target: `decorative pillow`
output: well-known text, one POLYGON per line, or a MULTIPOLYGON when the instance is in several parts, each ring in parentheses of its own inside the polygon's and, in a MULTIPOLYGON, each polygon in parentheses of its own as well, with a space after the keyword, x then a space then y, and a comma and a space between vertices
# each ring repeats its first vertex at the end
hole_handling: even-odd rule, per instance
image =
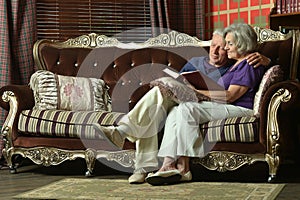
POLYGON ((197 102, 205 100, 210 100, 209 97, 196 93, 187 85, 190 84, 186 81, 185 80, 185 84, 171 77, 164 77, 156 79, 150 82, 150 86, 155 87, 153 86, 158 86, 160 90, 163 95, 171 97, 176 103, 190 101, 197 102))
POLYGON ((266 71, 259 86, 259 88, 255 95, 254 102, 253 111, 254 109, 254 115, 256 116, 260 115, 259 114, 261 103, 262 98, 269 87, 274 84, 278 82, 283 80, 284 76, 284 72, 283 71, 279 65, 274 65, 266 71))
POLYGON ((34 92, 35 105, 34 109, 43 110, 58 109, 56 110, 83 111, 98 111, 100 110, 111 111, 110 98, 108 92, 108 87, 102 79, 79 77, 68 76, 58 75, 46 70, 39 70, 34 73, 31 77, 30 82, 30 86, 34 92))

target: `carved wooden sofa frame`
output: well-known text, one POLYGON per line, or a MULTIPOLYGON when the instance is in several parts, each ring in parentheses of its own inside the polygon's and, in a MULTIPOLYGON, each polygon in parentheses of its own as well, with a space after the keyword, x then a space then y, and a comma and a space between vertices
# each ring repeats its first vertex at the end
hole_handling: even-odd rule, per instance
MULTIPOLYGON (((259 42, 263 44, 261 49, 263 54, 275 60, 285 68, 285 76, 286 80, 271 86, 266 93, 262 103, 261 114, 259 120, 259 140, 254 144, 216 143, 214 148, 203 158, 192 159, 193 164, 200 164, 210 170, 216 170, 221 172, 235 170, 246 164, 252 164, 258 161, 266 162, 269 167, 269 181, 274 180, 281 160, 281 152, 285 156, 293 152, 295 146, 290 144, 294 133, 291 124, 291 118, 283 119, 279 116, 291 116, 299 107, 299 83, 294 80, 297 76, 297 69, 299 58, 299 32, 293 30, 288 34, 283 34, 267 29, 255 28, 259 38, 259 42), (268 45, 283 49, 285 55, 279 55, 278 50, 268 49, 268 45), (289 41, 285 45, 272 45, 274 41, 289 41), (288 123, 283 123, 284 119, 288 123)), ((87 166, 86 176, 92 175, 96 159, 103 158, 129 168, 134 166, 134 144, 127 141, 122 151, 117 151, 111 147, 103 140, 96 140, 88 141, 88 146, 78 138, 56 138, 25 135, 18 130, 18 123, 19 117, 23 110, 31 110, 34 106, 34 100, 33 93, 28 85, 8 85, 1 88, 0 93, 2 97, 1 107, 9 111, 1 132, 4 138, 5 146, 3 153, 12 173, 16 172, 14 161, 14 155, 20 155, 31 160, 37 164, 46 166, 57 165, 67 160, 73 160, 77 158, 85 159, 87 166)), ((116 48, 137 50, 142 49, 172 49, 189 47, 190 48, 209 47, 209 41, 201 41, 185 34, 173 31, 168 34, 163 34, 150 39, 143 43, 127 44, 121 43, 116 39, 93 33, 62 42, 58 41, 42 40, 36 42, 33 51, 35 62, 38 69, 46 69, 62 75, 76 76, 82 63, 90 51, 97 48, 111 50, 116 48), (45 46, 61 50, 70 49, 65 55, 49 55, 41 51, 45 46), (58 57, 69 56, 71 54, 72 59, 64 61, 64 65, 68 66, 68 70, 54 63, 58 57), (48 57, 54 57, 51 65, 48 57), (77 49, 84 53, 76 55, 77 49)), ((109 67, 103 72, 101 78, 110 86, 110 93, 119 82, 113 78, 121 78, 123 71, 116 75, 114 71, 117 63, 108 63, 109 67)), ((116 107, 114 111, 123 112, 133 107, 138 100, 150 87, 146 84, 135 83, 141 86, 131 97, 129 101, 129 108, 124 109, 116 107)), ((168 66, 179 70, 187 60, 178 61, 171 54, 168 66)), ((186 60, 198 54, 187 52, 186 60)), ((155 52, 155 57, 165 56, 155 52)), ((116 96, 112 101, 118 101, 116 96)), ((134 66, 126 66, 129 68, 134 66)))

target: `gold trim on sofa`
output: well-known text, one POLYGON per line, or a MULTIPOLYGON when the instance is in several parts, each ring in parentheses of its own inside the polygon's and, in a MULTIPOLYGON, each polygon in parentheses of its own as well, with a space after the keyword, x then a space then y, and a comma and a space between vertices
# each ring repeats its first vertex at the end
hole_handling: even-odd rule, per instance
POLYGON ((258 38, 258 42, 261 43, 271 41, 275 41, 286 40, 292 37, 293 33, 291 32, 284 34, 278 31, 276 31, 269 29, 258 27, 254 27, 254 29, 257 34, 258 38))

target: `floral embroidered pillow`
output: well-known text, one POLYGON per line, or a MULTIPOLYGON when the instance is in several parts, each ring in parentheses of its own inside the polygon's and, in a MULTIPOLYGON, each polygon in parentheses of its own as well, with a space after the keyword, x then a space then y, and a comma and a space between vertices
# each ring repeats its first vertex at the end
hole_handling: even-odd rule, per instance
POLYGON ((183 83, 171 77, 161 77, 150 82, 150 86, 153 87, 157 86, 162 94, 162 95, 167 96, 171 98, 176 102, 178 103, 183 102, 195 102, 206 101, 210 101, 210 98, 206 96, 199 93, 195 93, 191 88, 186 85, 189 83, 183 83))
POLYGON ((256 93, 254 99, 254 104, 253 108, 254 114, 255 116, 259 116, 260 112, 261 102, 263 98, 263 97, 270 86, 274 84, 283 80, 284 78, 284 73, 280 66, 281 65, 274 65, 266 71, 262 79, 257 92, 256 93))
POLYGON ((32 75, 30 81, 30 86, 34 92, 35 105, 34 109, 43 110, 55 109, 60 110, 85 111, 98 111, 100 110, 111 111, 110 98, 108 92, 108 87, 102 79, 79 77, 57 75, 49 71, 43 70, 39 70, 32 75))

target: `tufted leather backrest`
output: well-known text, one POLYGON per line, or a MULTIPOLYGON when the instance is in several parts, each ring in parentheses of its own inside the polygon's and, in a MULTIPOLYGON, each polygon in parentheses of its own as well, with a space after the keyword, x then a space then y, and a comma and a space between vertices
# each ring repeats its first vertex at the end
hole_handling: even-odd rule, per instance
POLYGON ((280 65, 282 68, 285 74, 285 78, 288 79, 290 75, 291 56, 292 52, 292 37, 288 38, 290 39, 279 41, 275 41, 265 42, 261 44, 260 45, 258 51, 269 58, 275 63, 280 65))
POLYGON ((198 56, 204 56, 208 53, 203 49, 199 47, 174 47, 170 48, 167 47, 163 48, 146 48, 127 51, 123 50, 119 50, 116 57, 105 69, 101 77, 106 81, 111 88, 112 105, 114 110, 121 111, 129 111, 136 103, 149 89, 149 82, 165 75, 162 70, 167 67, 173 68, 175 71, 179 71, 186 63, 190 58, 198 56))
POLYGON ((291 30, 288 34, 284 34, 278 31, 274 31, 269 29, 265 29, 257 27, 253 27, 258 36, 259 43, 260 43, 258 51, 264 55, 270 58, 273 62, 273 64, 279 64, 283 70, 286 79, 295 80, 299 77, 299 73, 298 66, 299 62, 300 36, 299 30, 291 30))
POLYGON ((40 57, 46 70, 62 75, 86 77, 102 78, 106 82, 110 89, 110 94, 112 98, 112 106, 114 111, 125 112, 129 111, 136 103, 149 89, 149 82, 164 75, 163 69, 167 67, 172 67, 175 71, 179 71, 190 58, 197 56, 206 56, 207 52, 203 48, 194 46, 170 47, 145 48, 135 49, 128 49, 116 47, 107 47, 91 49, 89 48, 58 48, 54 46, 44 45, 40 50, 40 57))
MULTIPOLYGON (((42 40, 35 43, 34 50, 34 58, 38 69, 45 69, 61 75, 102 78, 110 88, 110 94, 112 98, 112 105, 113 111, 128 112, 136 103, 149 89, 149 82, 163 75, 162 69, 169 66, 178 72, 191 57, 207 55, 207 51, 202 46, 207 47, 194 38, 178 35, 173 32, 169 38, 164 35, 158 40, 148 41, 146 46, 136 44, 122 45, 118 41, 104 40, 101 38, 91 42, 86 45, 86 35, 83 41, 75 40, 67 44, 56 41, 42 40), (188 43, 183 45, 181 41, 188 41, 188 43), (89 44, 97 44, 92 46, 89 44)), ((256 28, 259 38, 263 38, 259 47, 259 51, 270 58, 276 63, 281 65, 285 70, 287 79, 290 73, 291 59, 293 40, 291 36, 285 37, 279 36, 280 41, 273 37, 274 32, 264 32, 256 28)), ((99 38, 94 36, 92 38, 99 38)))
POLYGON ((80 67, 82 63, 86 57, 90 52, 93 49, 87 48, 60 48, 53 46, 45 41, 44 40, 44 44, 39 45, 39 56, 40 56, 37 62, 41 62, 43 64, 38 64, 38 68, 48 70, 57 74, 65 75, 70 76, 76 76, 80 67))

